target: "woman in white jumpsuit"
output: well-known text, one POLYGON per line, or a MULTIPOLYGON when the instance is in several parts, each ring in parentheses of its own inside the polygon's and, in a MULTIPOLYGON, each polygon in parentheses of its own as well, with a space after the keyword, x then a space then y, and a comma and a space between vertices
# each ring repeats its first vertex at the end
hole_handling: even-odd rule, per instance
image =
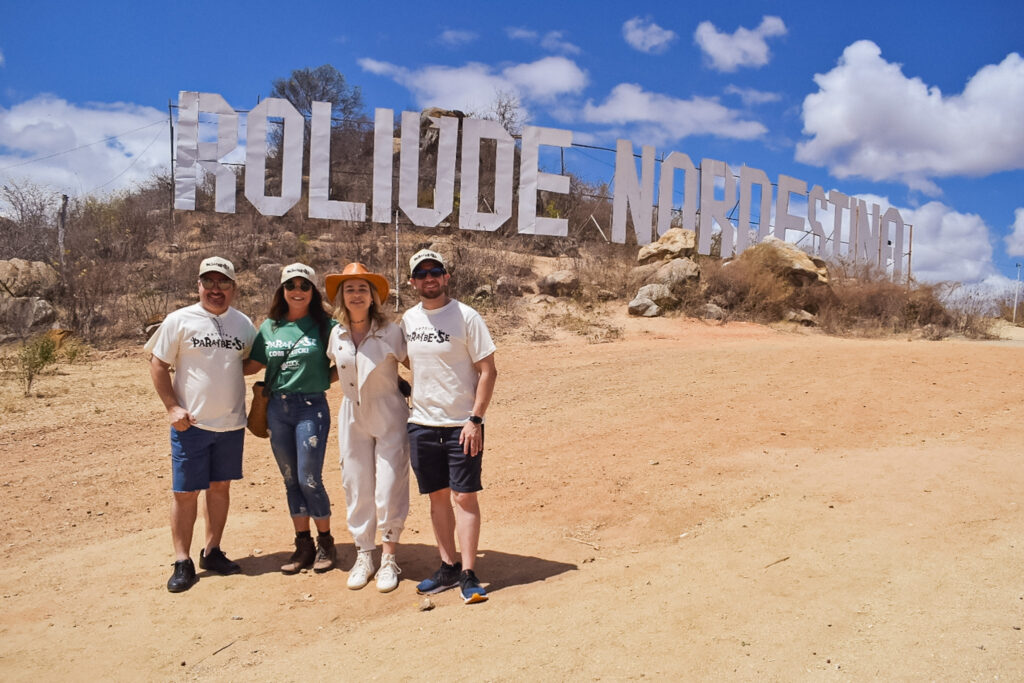
POLYGON ((376 534, 380 529, 383 549, 376 581, 380 593, 396 589, 400 570, 394 557, 409 508, 409 449, 406 425, 409 413, 408 404, 398 388, 398 363, 406 359, 406 345, 401 329, 385 318, 382 302, 386 301, 389 289, 386 277, 370 272, 362 263, 349 263, 340 274, 327 275, 325 282, 326 293, 335 306, 335 316, 341 323, 332 330, 326 354, 335 362, 344 396, 338 415, 342 476, 347 506, 347 523, 357 549, 357 557, 346 583, 351 590, 366 586, 375 571, 373 556, 376 534))

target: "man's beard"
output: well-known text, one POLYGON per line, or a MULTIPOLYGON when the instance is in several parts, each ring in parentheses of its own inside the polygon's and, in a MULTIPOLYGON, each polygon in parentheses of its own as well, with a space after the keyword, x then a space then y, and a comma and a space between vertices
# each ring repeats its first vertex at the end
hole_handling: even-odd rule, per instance
POLYGON ((442 297, 446 294, 446 289, 440 286, 436 291, 428 293, 429 292, 422 291, 419 293, 421 298, 431 300, 442 297))

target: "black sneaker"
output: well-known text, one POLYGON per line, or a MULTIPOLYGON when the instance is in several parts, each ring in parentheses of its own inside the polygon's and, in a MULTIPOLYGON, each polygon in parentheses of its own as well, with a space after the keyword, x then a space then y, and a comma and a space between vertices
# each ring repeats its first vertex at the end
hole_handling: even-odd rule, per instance
POLYGON ((174 571, 171 578, 167 581, 167 588, 170 592, 175 593, 184 592, 193 586, 198 580, 193 562, 190 558, 174 562, 174 571))
POLYGON ((461 570, 461 562, 456 562, 453 566, 442 561, 440 568, 430 577, 420 582, 416 588, 417 592, 421 594, 435 594, 453 588, 459 584, 459 578, 461 570))
POLYGON ((211 550, 209 554, 205 554, 205 550, 201 550, 199 561, 199 565, 201 569, 214 571, 222 575, 229 575, 241 572, 241 567, 236 563, 228 559, 218 546, 211 550))
POLYGON ((460 588, 465 604, 471 604, 486 601, 488 597, 484 588, 482 587, 473 570, 466 570, 461 572, 459 579, 460 588))

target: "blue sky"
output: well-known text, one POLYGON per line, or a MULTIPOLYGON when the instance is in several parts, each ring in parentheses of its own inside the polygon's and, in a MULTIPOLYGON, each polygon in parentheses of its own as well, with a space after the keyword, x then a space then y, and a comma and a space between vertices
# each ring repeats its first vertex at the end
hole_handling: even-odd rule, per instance
MULTIPOLYGON (((8 3, 0 27, 0 183, 30 181, 80 197, 132 186, 168 165, 167 106, 183 90, 219 93, 236 109, 249 109, 269 93, 272 80, 299 68, 331 63, 362 90, 367 109, 418 110, 429 105, 485 114, 499 90, 517 94, 531 124, 573 130, 574 141, 613 148, 617 137, 655 146, 659 156, 674 151, 727 162, 735 173, 743 163, 764 170, 773 181, 783 174, 897 207, 914 229, 913 271, 919 279, 1007 285, 1024 254, 1024 3, 1000 1, 950 2, 771 3, 746 0, 701 3, 523 2, 509 4, 450 2, 432 5, 396 3, 231 3, 41 2, 8 3)), ((596 181, 612 181, 614 154, 574 149, 565 156, 568 169, 596 181)))

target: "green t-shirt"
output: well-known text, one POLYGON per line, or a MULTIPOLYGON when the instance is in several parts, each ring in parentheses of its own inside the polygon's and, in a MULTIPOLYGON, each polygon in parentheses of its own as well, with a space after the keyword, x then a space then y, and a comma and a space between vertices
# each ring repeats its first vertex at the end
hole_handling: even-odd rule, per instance
MULTIPOLYGON (((282 393, 316 393, 326 391, 329 387, 329 361, 326 355, 327 339, 320 339, 320 327, 309 315, 295 322, 265 320, 260 327, 249 356, 249 358, 267 366, 265 376, 274 379, 270 391, 282 393)), ((331 318, 327 327, 328 335, 337 322, 331 318)))

